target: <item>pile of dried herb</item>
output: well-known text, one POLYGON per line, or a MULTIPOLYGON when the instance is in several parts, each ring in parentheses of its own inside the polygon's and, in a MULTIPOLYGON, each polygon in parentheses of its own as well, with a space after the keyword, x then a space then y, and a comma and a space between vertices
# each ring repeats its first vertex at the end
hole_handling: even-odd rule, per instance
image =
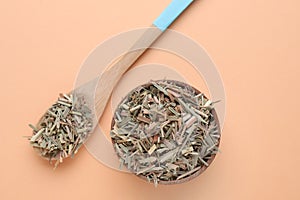
POLYGON ((144 177, 156 185, 160 182, 179 182, 189 177, 198 172, 202 168, 206 168, 212 160, 217 152, 220 138, 220 133, 215 113, 210 100, 190 86, 177 81, 163 80, 161 81, 152 81, 133 90, 119 105, 115 113, 113 121, 113 126, 110 134, 116 152, 120 159, 121 165, 125 165, 128 169, 137 175, 144 177))
POLYGON ((29 125, 33 130, 33 135, 29 137, 30 143, 40 154, 41 156, 46 158, 50 160, 52 159, 56 159, 55 168, 65 158, 70 156, 74 156, 87 137, 92 128, 91 110, 87 106, 83 96, 74 95, 60 94, 58 99, 47 111, 43 117, 42 117, 37 126, 29 125))

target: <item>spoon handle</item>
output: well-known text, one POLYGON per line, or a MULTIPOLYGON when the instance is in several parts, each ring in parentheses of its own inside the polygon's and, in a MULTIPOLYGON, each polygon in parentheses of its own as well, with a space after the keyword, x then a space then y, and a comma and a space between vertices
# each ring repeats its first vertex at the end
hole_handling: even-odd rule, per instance
POLYGON ((116 85, 122 76, 132 65, 152 44, 176 19, 194 0, 173 0, 168 6, 161 14, 153 23, 151 27, 144 32, 141 37, 137 39, 137 40, 129 50, 128 52, 119 58, 116 62, 112 63, 104 73, 100 76, 98 86, 96 97, 96 106, 97 116, 101 117, 115 85, 116 85))

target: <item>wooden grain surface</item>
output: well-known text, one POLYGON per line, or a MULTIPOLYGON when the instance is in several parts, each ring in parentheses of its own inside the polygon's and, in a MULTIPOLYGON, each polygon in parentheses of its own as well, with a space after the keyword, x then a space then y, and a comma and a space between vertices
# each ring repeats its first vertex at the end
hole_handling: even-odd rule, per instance
POLYGON ((140 38, 137 38, 137 41, 129 48, 127 52, 111 64, 104 72, 100 77, 96 94, 96 108, 97 116, 101 116, 103 112, 114 87, 123 75, 130 67, 151 45, 163 32, 159 29, 152 25, 152 28, 146 29, 140 38))

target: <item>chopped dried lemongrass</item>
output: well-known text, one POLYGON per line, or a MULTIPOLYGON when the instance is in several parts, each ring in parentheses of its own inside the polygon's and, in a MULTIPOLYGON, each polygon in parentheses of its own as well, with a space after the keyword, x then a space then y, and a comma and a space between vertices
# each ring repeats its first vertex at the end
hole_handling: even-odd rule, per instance
POLYGON ((207 99, 203 94, 186 84, 175 81, 152 81, 145 85, 139 87, 132 91, 120 104, 114 115, 113 126, 110 134, 117 154, 120 158, 121 164, 125 166, 131 171, 140 176, 145 177, 148 181, 152 181, 155 185, 163 181, 177 181, 188 177, 194 174, 202 168, 208 166, 212 157, 218 150, 220 135, 216 117, 213 113, 213 102, 207 99))
POLYGON ((60 94, 60 95, 56 103, 51 106, 39 122, 37 126, 29 125, 33 130, 33 135, 29 137, 30 143, 40 154, 41 156, 46 158, 50 160, 52 159, 56 159, 55 168, 57 167, 59 163, 63 162, 63 159, 67 157, 73 157, 76 153, 87 137, 92 128, 92 124, 91 111, 87 106, 83 96, 74 95, 60 94))

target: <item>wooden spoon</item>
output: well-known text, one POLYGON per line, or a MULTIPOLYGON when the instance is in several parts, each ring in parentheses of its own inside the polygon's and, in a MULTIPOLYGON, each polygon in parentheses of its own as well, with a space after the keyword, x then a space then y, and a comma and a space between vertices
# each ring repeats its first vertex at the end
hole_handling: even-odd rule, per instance
POLYGON ((65 158, 75 154, 79 148, 87 139, 90 134, 91 134, 103 112, 114 88, 122 76, 132 65, 152 44, 169 26, 194 0, 173 0, 163 12, 144 33, 133 45, 126 54, 119 58, 116 62, 112 63, 102 75, 97 79, 99 87, 95 96, 88 90, 90 82, 72 91, 67 95, 61 95, 60 100, 54 104, 51 109, 47 111, 34 128, 32 125, 34 130, 30 141, 32 145, 40 154, 44 158, 57 160, 61 162, 65 158), (78 124, 82 124, 86 122, 86 126, 82 126, 86 129, 78 128, 78 124), (91 98, 96 98, 95 105, 90 103, 93 102, 91 98), (96 106, 96 113, 92 113, 94 106, 96 106), (133 51, 137 47, 142 47, 147 47, 133 51), (90 114, 87 110, 90 110, 90 114), (59 134, 63 132, 64 134, 59 134))

